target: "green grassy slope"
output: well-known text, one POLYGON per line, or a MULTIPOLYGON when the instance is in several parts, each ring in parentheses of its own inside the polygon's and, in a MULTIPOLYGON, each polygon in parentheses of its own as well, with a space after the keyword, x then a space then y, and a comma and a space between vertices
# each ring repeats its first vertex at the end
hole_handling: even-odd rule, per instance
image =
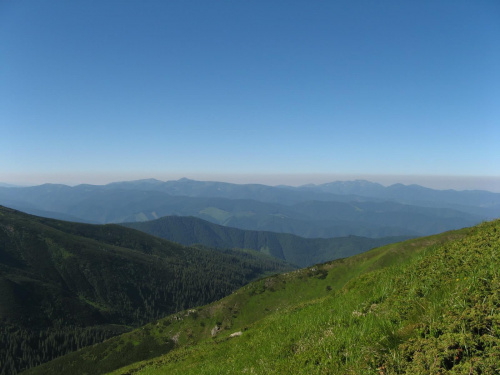
POLYGON ((494 374, 499 372, 500 338, 500 220, 461 230, 385 246, 350 258, 338 260, 281 275, 265 278, 247 285, 224 299, 206 306, 181 312, 95 346, 87 348, 33 369, 27 374, 52 374, 105 373, 117 368, 112 374, 226 374, 243 373, 266 374, 390 374, 449 373, 494 374), (137 362, 141 357, 145 359, 158 355, 153 359, 137 362))
POLYGON ((281 261, 258 253, 231 251, 223 251, 189 248, 130 229, 114 225, 92 225, 66 222, 32 216, 0 206, 0 343, 0 374, 14 374, 19 370, 40 364, 58 356, 97 342, 145 323, 186 308, 210 302, 221 298, 254 279, 270 273, 282 272, 293 268, 281 261))
POLYGON ((143 231, 143 232, 186 245, 202 244, 209 247, 222 248, 242 248, 256 250, 287 261, 298 266, 305 267, 335 259, 354 255, 389 243, 401 241, 409 237, 395 237, 371 238, 353 236, 333 238, 305 238, 285 233, 245 230, 218 225, 195 217, 167 216, 159 219, 145 222, 126 223, 121 225, 143 231))

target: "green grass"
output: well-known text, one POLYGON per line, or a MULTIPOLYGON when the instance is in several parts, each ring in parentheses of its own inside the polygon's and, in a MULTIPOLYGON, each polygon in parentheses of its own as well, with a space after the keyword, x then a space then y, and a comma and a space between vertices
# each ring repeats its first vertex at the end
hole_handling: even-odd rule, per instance
POLYGON ((70 374, 97 373, 154 375, 161 374, 463 374, 499 374, 500 367, 500 220, 470 228, 385 246, 356 256, 261 279, 212 304, 181 312, 147 325, 142 328, 34 368, 31 374, 70 374))
POLYGON ((196 316, 179 316, 168 325, 165 335, 178 335, 178 348, 156 359, 139 363, 117 370, 112 374, 233 374, 237 373, 264 374, 499 374, 500 368, 500 221, 495 221, 470 229, 388 246, 368 252, 359 256, 261 280, 251 284, 219 302, 196 310, 196 316), (217 323, 222 329, 213 338, 209 332, 217 323), (240 331, 242 336, 230 338, 230 334, 240 331))

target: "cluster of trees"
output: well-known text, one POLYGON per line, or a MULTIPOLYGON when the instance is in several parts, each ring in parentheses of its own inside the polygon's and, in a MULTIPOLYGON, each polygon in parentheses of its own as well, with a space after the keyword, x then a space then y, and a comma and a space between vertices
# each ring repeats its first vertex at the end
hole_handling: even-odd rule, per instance
POLYGON ((93 344, 99 343, 111 337, 126 331, 126 327, 112 326, 101 326, 85 327, 67 326, 53 327, 42 329, 34 329, 4 322, 0 326, 0 342, 4 343, 0 347, 0 375, 8 375, 15 374, 26 369, 37 366, 54 358, 93 344))

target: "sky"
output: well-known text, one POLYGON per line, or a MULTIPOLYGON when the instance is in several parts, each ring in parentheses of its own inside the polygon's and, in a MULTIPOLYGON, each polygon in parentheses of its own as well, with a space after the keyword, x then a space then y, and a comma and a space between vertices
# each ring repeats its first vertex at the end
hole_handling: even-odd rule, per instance
POLYGON ((102 183, 143 178, 172 179, 183 177, 246 183, 300 184, 362 178, 384 183, 414 183, 441 188, 481 188, 500 192, 500 2, 495 0, 400 1, 297 1, 293 0, 135 1, 1 0, 0 11, 0 182, 17 184, 64 183, 102 183))

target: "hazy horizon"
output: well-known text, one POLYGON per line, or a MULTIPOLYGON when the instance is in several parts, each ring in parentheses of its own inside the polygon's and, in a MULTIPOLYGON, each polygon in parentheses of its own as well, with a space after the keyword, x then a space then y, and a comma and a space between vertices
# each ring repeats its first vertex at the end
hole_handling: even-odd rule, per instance
POLYGON ((449 189, 458 190, 482 190, 500 193, 500 177, 488 176, 458 176, 406 175, 338 174, 236 174, 197 173, 157 174, 152 175, 142 174, 115 174, 110 173, 101 175, 77 175, 27 176, 14 176, 10 179, 0 180, 1 183, 17 186, 35 186, 47 183, 74 186, 82 184, 99 185, 104 185, 115 182, 132 181, 148 179, 154 179, 162 181, 171 181, 183 178, 200 181, 214 181, 241 184, 260 184, 272 186, 284 185, 293 186, 300 186, 310 184, 321 184, 330 182, 364 180, 387 186, 398 183, 409 185, 414 184, 434 189, 443 190, 449 189))

